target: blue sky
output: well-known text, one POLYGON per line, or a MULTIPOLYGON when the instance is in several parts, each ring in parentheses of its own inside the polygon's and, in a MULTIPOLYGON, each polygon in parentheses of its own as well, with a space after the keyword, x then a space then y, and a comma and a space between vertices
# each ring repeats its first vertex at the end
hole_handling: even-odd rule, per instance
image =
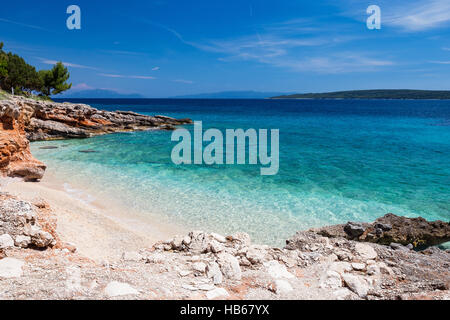
POLYGON ((139 93, 148 97, 161 97, 208 92, 242 90, 304 92, 317 92, 353 89, 396 88, 431 89, 450 89, 450 0, 369 1, 349 0, 334 1, 330 0, 305 1, 283 0, 274 1, 264 0, 191 1, 167 0, 90 1, 80 0, 49 0, 45 1, 10 1, 2 3, 0 14, 0 41, 5 42, 5 50, 20 54, 39 69, 47 68, 56 61, 62 60, 70 70, 73 90, 96 89, 109 89, 124 93, 139 93), (82 30, 68 30, 66 26, 67 7, 73 4, 79 5, 82 15, 82 30), (368 16, 366 10, 369 5, 379 5, 382 15, 382 30, 367 30, 366 23, 368 16))

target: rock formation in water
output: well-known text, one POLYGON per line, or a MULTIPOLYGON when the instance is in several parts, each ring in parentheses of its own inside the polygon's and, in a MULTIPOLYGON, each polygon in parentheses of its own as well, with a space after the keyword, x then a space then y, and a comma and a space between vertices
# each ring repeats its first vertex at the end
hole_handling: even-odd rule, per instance
POLYGON ((311 230, 321 235, 328 237, 340 237, 352 240, 359 241, 376 243, 386 245, 394 245, 399 244, 403 246, 422 247, 437 245, 450 241, 450 223, 441 221, 428 221, 423 218, 413 218, 401 217, 390 213, 372 223, 349 222, 345 225, 338 225, 311 230))
POLYGON ((33 158, 29 149, 29 141, 34 141, 79 138, 86 138, 98 135, 118 132, 135 131, 151 129, 162 130, 174 130, 177 125, 193 123, 190 119, 178 119, 162 116, 147 116, 132 112, 122 111, 111 112, 98 110, 87 105, 81 104, 60 103, 37 101, 20 97, 11 97, 10 99, 0 101, 0 174, 4 176, 21 177, 28 181, 36 181, 42 178, 46 168, 44 164, 33 158))

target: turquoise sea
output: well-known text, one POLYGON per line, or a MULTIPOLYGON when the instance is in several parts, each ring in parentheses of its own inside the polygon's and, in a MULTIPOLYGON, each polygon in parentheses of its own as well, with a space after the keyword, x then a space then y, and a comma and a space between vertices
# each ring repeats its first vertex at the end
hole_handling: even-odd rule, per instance
POLYGON ((202 121, 204 128, 233 129, 237 128, 280 129, 280 170, 277 176, 260 176, 260 166, 245 165, 223 166, 190 165, 176 166, 170 160, 171 151, 176 143, 171 141, 171 132, 150 131, 107 135, 84 140, 76 140, 32 143, 32 150, 35 156, 46 163, 52 173, 65 179, 65 187, 70 192, 82 185, 85 199, 110 198, 142 213, 151 212, 164 221, 184 226, 188 229, 198 229, 226 234, 238 231, 247 231, 256 242, 282 246, 284 241, 298 230, 350 221, 371 221, 389 212, 407 216, 422 216, 428 219, 450 220, 450 101, 334 100, 208 100, 144 99, 140 100, 82 100, 94 107, 109 110, 130 110, 151 115, 159 114, 202 121), (78 151, 93 149, 96 153, 82 153, 78 151), (57 146, 58 149, 40 149, 44 146, 57 146))

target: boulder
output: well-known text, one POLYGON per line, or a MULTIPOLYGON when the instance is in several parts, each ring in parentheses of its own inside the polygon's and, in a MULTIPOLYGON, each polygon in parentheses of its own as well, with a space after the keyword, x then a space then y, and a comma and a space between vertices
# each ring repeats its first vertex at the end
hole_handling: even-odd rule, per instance
POLYGON ((216 285, 221 284, 223 281, 223 275, 218 264, 214 262, 211 263, 206 266, 206 273, 208 278, 212 279, 213 283, 216 285))
POLYGON ((14 241, 12 237, 8 234, 4 234, 0 236, 0 249, 6 249, 14 247, 14 241))
POLYGON ((375 260, 376 259, 378 255, 374 248, 367 244, 359 243, 358 242, 355 246, 355 250, 358 255, 360 256, 363 261, 371 260, 375 260))
POLYGON ((15 237, 15 242, 14 242, 17 247, 24 248, 28 248, 32 242, 31 237, 23 235, 19 235, 15 237))
POLYGON ((352 291, 357 294, 360 298, 365 299, 367 298, 367 295, 369 291, 369 286, 367 282, 363 277, 350 274, 343 274, 342 277, 347 287, 352 291))
POLYGON ((357 238, 362 235, 363 235, 366 229, 366 227, 364 227, 362 223, 349 222, 344 226, 344 230, 350 239, 357 238))
POLYGON ((239 262, 235 257, 228 253, 220 253, 217 257, 217 262, 220 267, 221 270, 224 277, 231 280, 241 280, 242 276, 242 273, 240 267, 239 262))

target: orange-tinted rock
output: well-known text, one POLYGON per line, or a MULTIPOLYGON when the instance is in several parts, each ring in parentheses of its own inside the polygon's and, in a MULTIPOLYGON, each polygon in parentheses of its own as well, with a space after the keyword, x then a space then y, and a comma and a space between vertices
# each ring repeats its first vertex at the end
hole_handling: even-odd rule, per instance
POLYGON ((43 177, 46 167, 43 163, 35 159, 31 154, 29 146, 29 142, 25 134, 25 123, 27 116, 23 111, 21 107, 11 102, 3 102, 1 106, 0 113, 0 174, 4 176, 17 177, 21 177, 28 181, 34 181, 39 180, 43 177))

